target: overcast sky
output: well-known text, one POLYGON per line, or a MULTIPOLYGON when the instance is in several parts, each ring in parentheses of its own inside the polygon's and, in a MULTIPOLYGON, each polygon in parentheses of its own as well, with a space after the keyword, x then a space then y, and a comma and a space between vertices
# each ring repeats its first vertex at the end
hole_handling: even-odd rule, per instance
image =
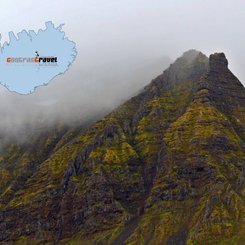
POLYGON ((1 26, 0 32, 6 38, 10 30, 17 32, 23 29, 36 29, 44 26, 44 22, 51 19, 55 24, 65 23, 66 34, 76 42, 81 59, 81 65, 92 66, 93 63, 106 62, 110 63, 110 60, 118 59, 114 56, 124 56, 128 51, 135 55, 156 56, 167 55, 174 59, 188 49, 193 48, 200 50, 207 54, 217 51, 224 51, 229 58, 230 66, 240 79, 245 81, 245 69, 243 69, 245 56, 245 33, 244 29, 245 23, 245 0, 239 0, 123 0, 44 0, 40 1, 26 0, 1 0, 1 14, 0 18, 1 26))
POLYGON ((65 75, 58 77, 47 86, 39 89, 33 95, 21 96, 9 92, 4 88, 0 88, 0 114, 5 116, 5 123, 13 122, 13 114, 20 125, 27 115, 63 114, 68 115, 70 111, 77 107, 87 110, 92 108, 107 107, 118 103, 138 90, 155 76, 163 71, 170 62, 170 60, 174 60, 185 51, 191 49, 198 49, 207 55, 217 51, 224 51, 229 61, 229 67, 241 81, 245 81, 245 33, 244 29, 245 23, 245 0, 239 0, 91 0, 44 0, 40 1, 26 0, 0 0, 1 6, 0 25, 0 32, 2 36, 2 42, 8 39, 8 32, 12 30, 16 33, 24 29, 30 29, 37 30, 44 27, 45 21, 51 20, 57 25, 65 23, 64 29, 68 37, 76 42, 78 54, 76 61, 65 75))

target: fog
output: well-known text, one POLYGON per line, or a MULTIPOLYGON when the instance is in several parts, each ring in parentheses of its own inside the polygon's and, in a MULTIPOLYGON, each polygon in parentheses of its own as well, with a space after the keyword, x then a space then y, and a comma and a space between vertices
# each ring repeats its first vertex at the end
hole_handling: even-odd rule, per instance
POLYGON ((188 0, 184 1, 174 0, 74 0, 44 0, 40 1, 26 0, 10 0, 1 2, 1 13, 0 17, 2 38, 1 42, 8 40, 8 32, 12 30, 16 33, 24 29, 31 29, 36 30, 44 27, 46 21, 51 20, 57 25, 65 22, 64 30, 68 38, 76 42, 78 56, 68 72, 52 80, 48 86, 40 87, 32 94, 23 96, 9 91, 0 85, 0 132, 6 135, 16 135, 21 132, 23 133, 23 128, 33 128, 37 130, 59 122, 70 123, 78 119, 82 121, 92 119, 97 115, 103 115, 139 91, 156 76, 161 73, 168 65, 185 51, 191 49, 198 49, 207 55, 219 51, 225 52, 229 62, 229 67, 241 81, 245 81, 245 71, 243 67, 245 62, 245 33, 243 29, 245 22, 245 2, 241 0, 205 0, 188 0))

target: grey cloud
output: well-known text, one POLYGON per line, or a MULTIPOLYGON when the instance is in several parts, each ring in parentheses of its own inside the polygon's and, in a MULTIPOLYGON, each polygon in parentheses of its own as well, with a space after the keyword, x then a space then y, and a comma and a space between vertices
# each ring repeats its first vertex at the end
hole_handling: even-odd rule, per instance
POLYGON ((244 44, 245 34, 243 30, 245 21, 245 2, 241 0, 208 0, 204 1, 198 0, 179 1, 175 0, 157 0, 153 1, 143 0, 51 0, 38 1, 26 0, 20 5, 19 0, 9 0, 2 3, 3 14, 0 18, 2 24, 0 32, 6 40, 8 31, 18 32, 24 28, 31 29, 36 29, 44 26, 44 21, 51 20, 56 24, 65 23, 64 29, 68 37, 77 43, 78 57, 67 73, 54 79, 48 86, 38 88, 34 94, 23 96, 9 92, 4 88, 0 86, 0 132, 15 135, 24 128, 28 128, 51 125, 59 120, 68 123, 76 119, 83 120, 112 109, 125 100, 136 93, 153 78, 164 70, 170 62, 178 57, 185 51, 193 48, 201 51, 207 55, 219 51, 225 52, 229 62, 229 67, 241 81, 245 81, 245 72, 243 68, 245 61, 245 48, 244 44))

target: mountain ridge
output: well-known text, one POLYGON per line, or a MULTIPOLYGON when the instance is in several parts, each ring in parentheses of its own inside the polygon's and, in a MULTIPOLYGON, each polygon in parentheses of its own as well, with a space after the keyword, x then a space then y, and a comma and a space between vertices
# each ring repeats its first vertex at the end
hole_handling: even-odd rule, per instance
POLYGON ((244 87, 228 68, 228 61, 223 53, 215 53, 208 58, 200 52, 191 49, 181 57, 159 76, 144 88, 143 92, 129 100, 105 117, 85 129, 63 129, 47 133, 26 149, 10 148, 2 155, 0 163, 1 171, 0 216, 0 241, 9 243, 34 244, 38 243, 51 244, 66 244, 71 241, 75 244, 215 244, 237 243, 242 244, 245 240, 244 213, 244 173, 245 155, 244 151, 245 113, 245 98, 244 87), (17 171, 19 178, 15 178, 17 171))

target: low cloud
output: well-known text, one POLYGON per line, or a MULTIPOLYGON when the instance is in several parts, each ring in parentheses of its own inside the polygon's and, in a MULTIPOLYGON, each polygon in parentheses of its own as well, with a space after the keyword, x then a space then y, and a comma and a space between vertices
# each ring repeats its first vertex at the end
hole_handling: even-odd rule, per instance
POLYGON ((0 17, 2 25, 0 31, 4 39, 7 39, 7 32, 12 31, 17 32, 23 29, 35 29, 43 28, 45 21, 51 20, 57 25, 65 23, 64 30, 69 38, 77 43, 78 57, 67 73, 54 79, 48 86, 38 88, 36 92, 27 96, 22 96, 8 91, 0 85, 0 135, 19 135, 29 131, 46 128, 50 125, 59 122, 70 124, 75 121, 81 122, 106 113, 140 90, 156 76, 162 72, 168 65, 185 51, 191 49, 197 49, 208 55, 214 52, 224 52, 229 61, 229 67, 241 81, 245 81, 245 73, 243 68, 245 61, 245 49, 244 42, 245 38, 244 25, 245 17, 244 13, 245 2, 241 0, 234 1, 230 0, 218 1, 209 0, 205 1, 198 0, 182 1, 175 0, 171 1, 163 0, 150 1, 146 0, 69 0, 45 0, 38 2, 27 0, 20 5, 18 0, 8 0, 1 4, 5 15, 0 17))

